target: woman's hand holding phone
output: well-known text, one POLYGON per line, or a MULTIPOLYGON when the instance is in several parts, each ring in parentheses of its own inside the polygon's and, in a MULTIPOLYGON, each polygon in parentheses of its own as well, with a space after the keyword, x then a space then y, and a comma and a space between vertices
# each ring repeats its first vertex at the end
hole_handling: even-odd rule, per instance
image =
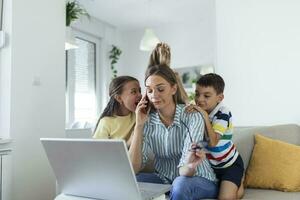
POLYGON ((145 96, 146 106, 143 110, 144 113, 147 114, 149 113, 150 109, 150 102, 148 98, 147 93, 145 93, 145 96))
POLYGON ((142 97, 142 98, 138 104, 136 108, 136 124, 139 125, 144 125, 144 124, 148 118, 149 113, 150 109, 149 103, 150 105, 150 103, 147 97, 147 96, 146 92, 142 97))

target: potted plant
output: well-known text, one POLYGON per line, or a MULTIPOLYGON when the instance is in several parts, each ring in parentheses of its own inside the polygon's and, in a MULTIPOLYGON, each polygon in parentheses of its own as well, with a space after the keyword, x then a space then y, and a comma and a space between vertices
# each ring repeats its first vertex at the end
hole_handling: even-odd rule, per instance
POLYGON ((67 50, 77 48, 78 48, 78 44, 77 46, 75 38, 72 32, 72 30, 70 26, 72 22, 76 21, 78 19, 82 16, 87 16, 88 18, 90 17, 86 10, 75 0, 73 1, 68 1, 66 4, 66 33, 65 50, 67 50))
POLYGON ((71 25, 71 23, 75 21, 81 17, 81 16, 85 16, 89 18, 90 17, 86 10, 80 5, 78 1, 74 0, 75 1, 68 1, 66 4, 66 25, 67 27, 71 25))

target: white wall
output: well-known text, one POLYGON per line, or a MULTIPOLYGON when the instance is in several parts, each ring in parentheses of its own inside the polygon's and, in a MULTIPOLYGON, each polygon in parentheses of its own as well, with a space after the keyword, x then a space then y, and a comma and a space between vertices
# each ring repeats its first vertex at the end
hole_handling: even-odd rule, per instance
POLYGON ((143 33, 142 29, 141 31, 122 31, 118 33, 119 39, 119 47, 122 51, 117 67, 118 73, 118 75, 129 75, 139 79, 139 80, 142 86, 143 85, 144 75, 147 65, 150 53, 151 52, 140 51, 139 48, 139 44, 140 40, 138 39, 141 39, 143 34, 143 33))
POLYGON ((11 52, 12 50, 10 42, 10 36, 12 32, 12 2, 10 1, 5 1, 3 10, 4 14, 3 21, 3 30, 5 31, 6 39, 5 45, 4 47, 0 49, 0 99, 1 97, 0 104, 0 137, 3 138, 9 138, 10 136, 9 129, 10 131, 10 114, 11 80, 11 52))
MULTIPOLYGON (((11 67, 12 62, 11 58, 12 46, 10 42, 10 37, 12 33, 12 1, 5 1, 4 6, 4 10, 3 27, 2 27, 5 32, 6 36, 6 42, 4 47, 0 49, 0 135, 1 139, 6 139, 10 138, 10 128, 11 122, 10 124, 11 96, 11 67)), ((2 156, 2 163, 1 160, 2 172, 1 176, 2 182, 2 191, 1 198, 7 200, 11 200, 12 190, 12 155, 2 156)), ((0 144, 0 148, 7 149, 11 148, 11 143, 2 144, 4 143, 0 144)))
MULTIPOLYGON (((207 9, 207 13, 205 17, 201 19, 199 19, 197 24, 192 24, 187 20, 177 24, 168 24, 164 26, 152 27, 155 33, 161 41, 166 42, 170 45, 172 54, 171 65, 174 68, 198 65, 201 64, 214 64, 215 46, 215 6, 213 0, 207 9)), ((120 46, 123 51, 120 61, 121 65, 117 66, 121 75, 131 75, 136 77, 140 80, 142 85, 144 84, 144 74, 149 60, 150 52, 144 52, 139 50, 140 41, 144 33, 144 29, 142 30, 124 31, 120 31, 119 34, 120 46)))
POLYGON ((12 33, 10 34, 11 56, 5 59, 11 60, 11 65, 6 67, 11 68, 11 97, 10 102, 11 106, 10 121, 10 135, 13 139, 12 170, 13 174, 12 197, 13 200, 52 200, 55 195, 55 179, 43 149, 39 140, 40 137, 63 137, 65 124, 65 55, 64 48, 65 26, 65 1, 57 0, 29 0, 25 1, 13 1, 12 6, 12 33), (40 85, 33 85, 33 81, 34 77, 40 80, 40 85))
POLYGON ((300 61, 299 57, 300 53, 300 28, 299 24, 300 14, 300 1, 296 0, 225 0, 216 0, 216 7, 217 52, 217 72, 223 75, 227 85, 225 95, 226 104, 231 108, 235 121, 235 125, 268 125, 280 123, 296 123, 300 124, 300 106, 299 108, 300 90, 300 61))

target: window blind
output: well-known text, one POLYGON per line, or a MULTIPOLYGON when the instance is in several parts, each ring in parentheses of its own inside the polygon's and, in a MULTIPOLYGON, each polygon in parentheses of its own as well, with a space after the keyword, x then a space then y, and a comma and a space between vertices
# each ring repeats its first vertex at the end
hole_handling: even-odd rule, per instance
POLYGON ((92 42, 80 38, 76 38, 76 42, 79 48, 72 50, 68 53, 67 60, 67 71, 68 75, 67 82, 68 103, 69 111, 69 116, 68 118, 70 122, 69 124, 82 123, 94 123, 96 116, 96 99, 95 90, 96 78, 95 80, 96 58, 95 56, 96 52, 96 44, 92 42))

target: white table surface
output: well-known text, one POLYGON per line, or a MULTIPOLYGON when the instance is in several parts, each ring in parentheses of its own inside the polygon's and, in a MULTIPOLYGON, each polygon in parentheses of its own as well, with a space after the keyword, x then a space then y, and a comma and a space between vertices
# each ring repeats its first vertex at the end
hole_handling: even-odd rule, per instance
POLYGON ((62 194, 58 195, 54 200, 96 200, 92 198, 81 197, 68 195, 62 194))

